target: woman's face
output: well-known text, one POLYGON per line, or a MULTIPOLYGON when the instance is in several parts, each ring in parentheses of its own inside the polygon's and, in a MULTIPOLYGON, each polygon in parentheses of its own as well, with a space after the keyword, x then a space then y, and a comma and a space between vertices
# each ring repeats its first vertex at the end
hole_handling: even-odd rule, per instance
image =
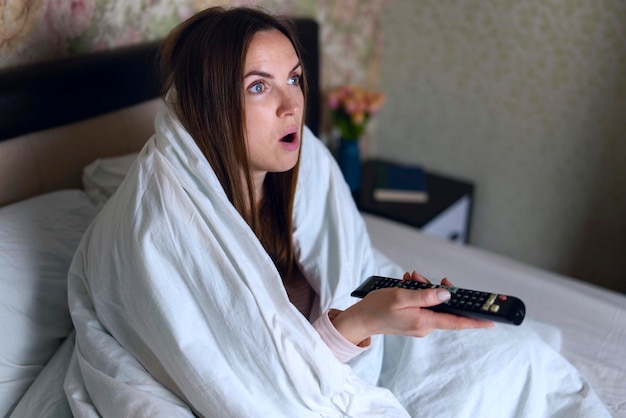
POLYGON ((246 56, 243 85, 245 90, 245 132, 251 167, 256 188, 259 189, 267 172, 283 172, 293 168, 297 162, 301 143, 300 130, 303 114, 304 97, 300 84, 302 73, 302 67, 294 48, 288 38, 278 30, 256 32, 251 42, 246 56))

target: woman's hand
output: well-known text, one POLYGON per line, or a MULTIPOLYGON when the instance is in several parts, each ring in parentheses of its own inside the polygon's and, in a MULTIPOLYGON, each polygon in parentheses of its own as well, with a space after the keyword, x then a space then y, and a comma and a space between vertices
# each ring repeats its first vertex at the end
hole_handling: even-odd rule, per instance
MULTIPOLYGON (((376 290, 370 293, 360 301, 335 316, 332 321, 337 331, 350 341, 357 345, 371 336, 378 334, 401 335, 419 337, 424 337, 436 329, 456 330, 478 328, 488 328, 493 327, 493 322, 469 318, 444 313, 438 313, 423 308, 437 305, 448 300, 451 293, 445 289, 433 289, 411 290, 394 287, 376 290)), ((405 273, 404 280, 414 280, 426 283, 431 283, 424 277, 413 271, 413 274, 405 273)), ((446 286, 453 287, 449 280, 444 278, 441 283, 446 286)))

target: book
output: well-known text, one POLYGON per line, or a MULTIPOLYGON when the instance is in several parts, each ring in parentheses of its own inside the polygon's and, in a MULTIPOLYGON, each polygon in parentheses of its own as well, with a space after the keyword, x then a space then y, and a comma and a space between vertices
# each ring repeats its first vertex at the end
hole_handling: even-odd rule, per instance
POLYGON ((380 164, 376 167, 375 179, 373 193, 373 198, 378 201, 387 202, 426 203, 428 200, 428 192, 425 172, 420 166, 386 163, 380 164))

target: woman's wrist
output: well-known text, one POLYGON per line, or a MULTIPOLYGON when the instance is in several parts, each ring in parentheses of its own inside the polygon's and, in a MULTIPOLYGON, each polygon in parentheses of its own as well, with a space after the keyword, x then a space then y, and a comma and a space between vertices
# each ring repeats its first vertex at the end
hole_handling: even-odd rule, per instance
POLYGON ((331 322, 337 331, 347 340, 360 347, 368 347, 371 341, 371 334, 368 330, 365 321, 362 320, 362 316, 355 312, 355 310, 351 307, 344 311, 333 309, 329 310, 328 314, 331 322))

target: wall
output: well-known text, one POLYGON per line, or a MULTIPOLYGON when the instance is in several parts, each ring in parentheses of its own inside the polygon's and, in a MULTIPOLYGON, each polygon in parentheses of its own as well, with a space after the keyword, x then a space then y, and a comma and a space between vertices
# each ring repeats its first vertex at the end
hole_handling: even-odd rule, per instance
POLYGON ((477 187, 471 244, 545 268, 626 292, 626 85, 626 3, 622 1, 466 0, 391 1, 380 16, 385 32, 379 86, 390 95, 388 103, 378 118, 369 152, 402 161, 415 161, 430 169, 472 180, 477 187))

